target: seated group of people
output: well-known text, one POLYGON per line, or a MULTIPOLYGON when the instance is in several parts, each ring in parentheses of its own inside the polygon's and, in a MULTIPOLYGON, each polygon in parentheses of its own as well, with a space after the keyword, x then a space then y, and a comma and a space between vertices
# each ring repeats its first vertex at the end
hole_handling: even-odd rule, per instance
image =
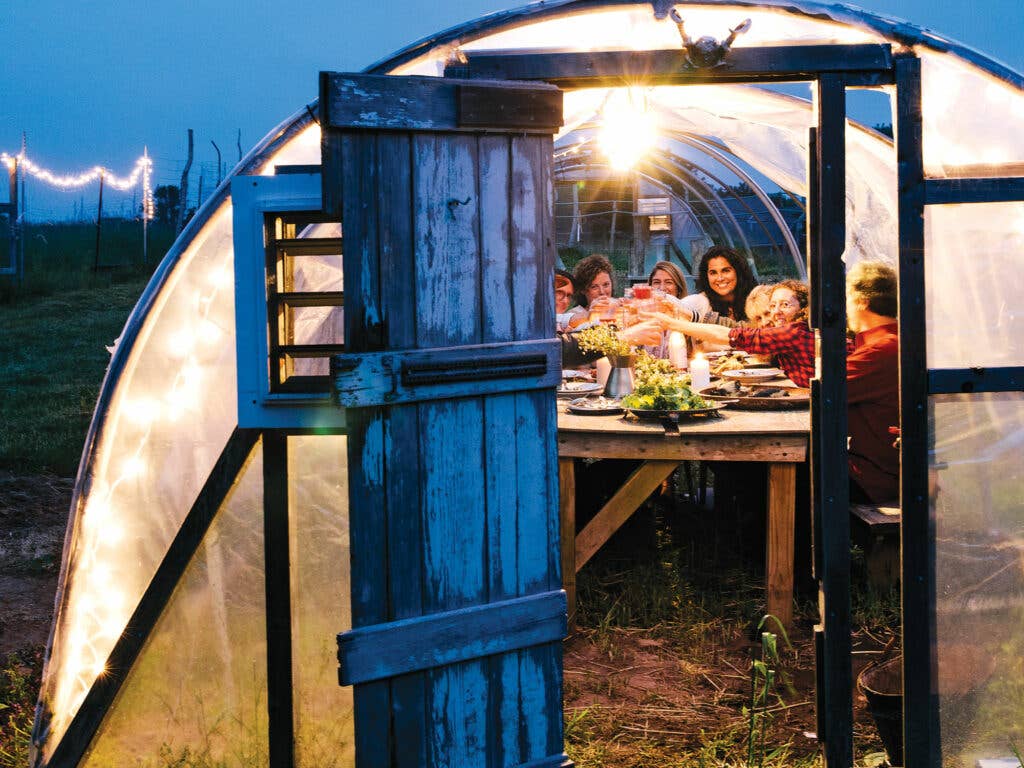
MULTIPOLYGON (((807 387, 815 372, 815 335, 808 323, 809 292, 806 283, 789 279, 773 285, 758 285, 746 260, 730 248, 715 246, 705 253, 698 266, 697 293, 688 295, 681 269, 669 262, 658 262, 648 278, 648 284, 665 292, 674 311, 643 314, 641 322, 619 331, 619 335, 637 346, 663 347, 665 333, 678 331, 710 348, 729 348, 771 357, 797 387, 807 387)), ((848 328, 851 336, 847 349, 847 387, 851 502, 877 502, 897 498, 899 457, 889 430, 899 422, 897 291, 897 275, 891 267, 878 261, 861 261, 849 269, 846 278, 848 328)), ((610 261, 596 253, 579 261, 574 274, 559 270, 555 277, 556 312, 567 319, 562 337, 564 365, 578 365, 588 360, 572 339, 572 329, 589 321, 591 305, 608 301, 613 296, 614 272, 610 261), (578 309, 569 310, 574 298, 578 309)))

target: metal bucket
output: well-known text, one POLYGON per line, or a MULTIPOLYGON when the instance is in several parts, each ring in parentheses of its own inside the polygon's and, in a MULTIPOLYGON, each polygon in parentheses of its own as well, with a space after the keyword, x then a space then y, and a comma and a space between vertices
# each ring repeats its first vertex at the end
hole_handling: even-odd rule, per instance
POLYGON ((902 657, 898 656, 881 664, 868 666, 858 675, 857 682, 858 688, 866 697, 869 711, 874 721, 891 766, 903 766, 903 707, 902 684, 902 657))

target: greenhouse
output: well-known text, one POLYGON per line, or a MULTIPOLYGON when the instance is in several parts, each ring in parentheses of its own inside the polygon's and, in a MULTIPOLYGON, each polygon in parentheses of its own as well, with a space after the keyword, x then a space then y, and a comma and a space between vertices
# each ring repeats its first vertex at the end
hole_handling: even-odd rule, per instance
POLYGON ((760 280, 808 279, 820 347, 809 438, 821 607, 816 705, 829 724, 817 733, 827 765, 853 766, 846 475, 844 268, 870 258, 897 264, 900 278, 901 538, 905 764, 913 768, 1005 759, 1024 722, 1024 473, 1018 452, 1024 437, 1024 314, 1017 310, 1024 239, 1024 76, 935 33, 847 7, 799 0, 640 2, 555 0, 481 18, 417 42, 355 76, 321 73, 321 102, 305 105, 257 145, 191 221, 160 265, 115 345, 78 473, 33 740, 36 766, 187 765, 190 753, 227 766, 571 765, 563 750, 561 650, 566 608, 559 557, 559 475, 554 393, 552 270, 591 252, 607 252, 625 280, 644 280, 656 261, 675 261, 692 282, 700 253, 715 243, 742 252, 760 280), (965 688, 985 699, 975 721, 952 723, 965 688), (610 148, 603 135, 618 120, 628 139, 610 148), (379 114, 367 92, 397 93, 379 114))

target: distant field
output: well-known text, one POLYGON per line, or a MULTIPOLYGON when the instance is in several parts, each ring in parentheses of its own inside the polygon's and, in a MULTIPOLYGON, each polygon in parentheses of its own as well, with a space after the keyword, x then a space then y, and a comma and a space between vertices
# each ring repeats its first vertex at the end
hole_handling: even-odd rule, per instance
POLYGON ((3 280, 0 286, 0 468, 26 474, 47 470, 66 477, 75 473, 88 425, 110 356, 105 347, 117 338, 129 313, 144 288, 153 269, 170 245, 172 233, 166 226, 151 232, 148 264, 142 262, 140 223, 104 220, 101 244, 102 263, 122 265, 94 271, 95 247, 95 225, 80 224, 30 225, 26 239, 26 279, 20 287, 3 280))

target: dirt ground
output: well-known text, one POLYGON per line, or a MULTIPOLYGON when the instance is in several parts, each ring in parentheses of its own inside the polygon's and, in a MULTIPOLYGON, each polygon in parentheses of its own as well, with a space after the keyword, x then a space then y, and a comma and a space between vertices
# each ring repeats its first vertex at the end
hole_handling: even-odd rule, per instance
POLYGON ((13 651, 44 646, 48 638, 67 519, 74 479, 44 475, 22 476, 0 471, 0 659, 13 651))

